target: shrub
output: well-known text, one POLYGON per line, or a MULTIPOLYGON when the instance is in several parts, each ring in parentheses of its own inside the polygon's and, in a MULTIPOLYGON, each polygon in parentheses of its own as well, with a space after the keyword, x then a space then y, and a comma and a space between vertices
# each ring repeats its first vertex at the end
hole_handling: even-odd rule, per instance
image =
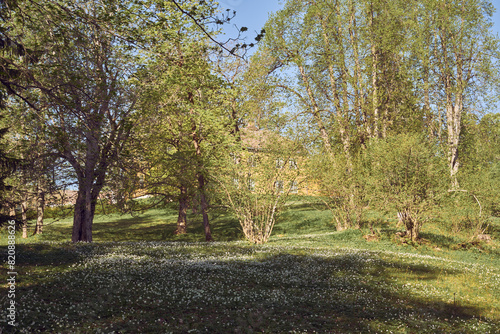
POLYGON ((383 206, 397 210, 401 222, 405 225, 407 235, 413 240, 418 239, 423 224, 430 218, 429 211, 436 203, 443 188, 443 180, 448 181, 443 158, 439 153, 437 146, 419 134, 398 134, 386 139, 374 140, 370 142, 366 152, 366 165, 368 169, 367 182, 370 188, 369 195, 372 203, 378 203, 383 206))

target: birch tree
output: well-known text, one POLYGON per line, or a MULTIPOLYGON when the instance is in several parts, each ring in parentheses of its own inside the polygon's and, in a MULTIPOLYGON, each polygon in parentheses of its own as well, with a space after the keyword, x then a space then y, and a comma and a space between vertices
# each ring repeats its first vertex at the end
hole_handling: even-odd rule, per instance
POLYGON ((469 0, 443 1, 426 2, 426 10, 433 12, 435 16, 433 60, 434 69, 438 77, 439 90, 443 97, 443 104, 446 115, 447 149, 451 189, 459 189, 458 174, 460 163, 459 152, 461 127, 463 114, 474 107, 475 99, 479 100, 480 86, 487 81, 491 81, 494 69, 493 64, 495 54, 497 50, 497 43, 491 34, 490 29, 492 25, 490 18, 494 9, 489 1, 469 0))
POLYGON ((309 120, 311 127, 321 143, 319 151, 326 153, 317 160, 322 165, 315 169, 335 174, 335 177, 318 178, 324 193, 336 203, 349 211, 346 215, 350 216, 359 210, 362 200, 362 184, 357 176, 359 165, 356 160, 371 138, 386 138, 391 132, 397 132, 395 126, 409 122, 408 114, 415 118, 420 117, 410 73, 408 45, 404 43, 407 32, 408 15, 404 12, 411 12, 413 4, 400 1, 341 1, 325 0, 306 2, 292 0, 287 2, 284 9, 271 17, 266 26, 266 33, 260 56, 256 61, 262 66, 267 65, 269 86, 276 90, 280 90, 289 97, 289 108, 295 111, 296 115, 309 120))

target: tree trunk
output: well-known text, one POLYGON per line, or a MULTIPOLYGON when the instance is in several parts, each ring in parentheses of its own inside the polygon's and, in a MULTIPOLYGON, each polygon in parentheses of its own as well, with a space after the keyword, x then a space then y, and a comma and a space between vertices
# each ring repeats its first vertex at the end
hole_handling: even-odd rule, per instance
POLYGON ((205 235, 205 240, 208 241, 213 241, 213 240, 210 227, 208 213, 208 203, 206 199, 205 192, 205 183, 204 176, 201 174, 198 175, 198 180, 200 195, 200 199, 203 218, 203 223, 205 235))
POLYGON ((193 126, 193 133, 192 137, 193 143, 195 150, 196 155, 199 160, 198 165, 197 177, 198 181, 198 188, 200 196, 200 201, 203 219, 203 223, 206 241, 213 241, 211 233, 208 214, 208 204, 205 193, 205 179, 202 171, 203 167, 202 160, 202 155, 200 143, 202 141, 196 135, 196 126, 193 126))
POLYGON ((187 232, 187 217, 188 201, 189 199, 187 195, 187 190, 185 186, 181 186, 180 188, 179 186, 180 191, 179 202, 179 207, 177 224, 177 228, 175 232, 175 234, 186 234, 187 232))
POLYGON ((27 220, 27 205, 26 201, 23 201, 21 205, 22 219, 22 238, 26 238, 28 237, 27 228, 28 223, 27 220))
POLYGON ((306 88, 312 108, 311 112, 314 118, 326 151, 329 156, 333 156, 333 152, 332 147, 328 133, 321 117, 320 110, 317 102, 309 83, 309 78, 306 73, 304 67, 300 65, 298 65, 301 75, 302 80, 306 88))
POLYGON ((455 104, 449 103, 447 107, 447 116, 448 138, 448 158, 451 182, 451 189, 458 189, 459 185, 457 177, 459 166, 459 144, 461 125, 461 97, 457 95, 455 104))
POLYGON ((95 212, 95 208, 97 200, 97 196, 92 192, 92 185, 88 183, 80 186, 75 206, 72 237, 72 242, 92 242, 92 225, 95 212))
POLYGON ((379 130, 379 117, 378 86, 378 81, 377 77, 378 65, 377 52, 375 44, 372 44, 371 50, 372 54, 373 69, 372 70, 372 83, 373 89, 372 94, 372 98, 373 118, 374 116, 373 123, 374 128, 373 131, 373 135, 376 139, 380 137, 379 130))
POLYGON ((43 221, 45 205, 45 193, 40 188, 38 192, 37 203, 37 221, 34 233, 34 235, 43 233, 43 221))
MULTIPOLYGON (((461 127, 461 120, 463 109, 463 102, 465 89, 468 80, 465 74, 467 71, 464 67, 466 63, 472 61, 467 59, 474 59, 469 55, 464 55, 464 50, 460 40, 456 43, 454 38, 449 37, 450 32, 444 27, 441 32, 441 41, 443 64, 442 66, 444 90, 446 95, 446 118, 448 134, 448 159, 451 182, 451 189, 458 189, 459 187, 457 176, 459 168, 459 147, 461 127), (453 44, 449 47, 450 40, 453 44)), ((463 18, 460 23, 462 29, 464 24, 463 18)))

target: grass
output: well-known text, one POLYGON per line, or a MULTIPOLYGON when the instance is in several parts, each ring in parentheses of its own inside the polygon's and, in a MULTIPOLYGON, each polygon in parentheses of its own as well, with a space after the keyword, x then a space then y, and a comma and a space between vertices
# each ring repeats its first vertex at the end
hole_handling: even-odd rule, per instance
MULTIPOLYGON (((94 227, 94 244, 75 244, 69 242, 72 223, 68 220, 50 223, 42 236, 31 237, 26 240, 17 237, 16 260, 17 279, 16 294, 18 328, 12 328, 5 323, 7 284, 1 284, 0 292, 3 332, 39 333, 283 333, 497 333, 500 323, 500 257, 498 251, 498 220, 491 226, 493 241, 486 243, 467 243, 467 234, 450 236, 446 226, 430 223, 423 231, 424 243, 408 244, 395 239, 396 223, 377 213, 371 213, 372 225, 380 240, 368 242, 362 236, 369 233, 368 222, 361 229, 336 232, 328 212, 317 206, 296 201, 290 204, 287 211, 283 213, 268 244, 260 246, 252 245, 243 240, 237 222, 224 212, 212 215, 213 236, 219 241, 204 244, 200 219, 192 214, 188 235, 174 236, 176 216, 173 210, 150 210, 136 217, 113 215, 97 217, 94 227)), ((0 242, 2 252, 6 254, 6 232, 2 231, 0 242)), ((8 270, 5 262, 1 269, 3 278, 8 270)))

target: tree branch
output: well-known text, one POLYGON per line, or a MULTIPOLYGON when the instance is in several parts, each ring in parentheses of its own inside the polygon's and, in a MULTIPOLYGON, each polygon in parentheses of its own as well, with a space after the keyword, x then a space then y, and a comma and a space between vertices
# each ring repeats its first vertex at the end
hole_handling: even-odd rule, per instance
POLYGON ((220 42, 214 39, 210 33, 199 22, 192 14, 184 10, 175 0, 171 0, 177 8, 178 8, 180 12, 189 17, 208 38, 213 42, 226 51, 230 54, 239 58, 244 59, 243 57, 237 54, 234 53, 235 49, 230 50, 227 48, 220 42))

